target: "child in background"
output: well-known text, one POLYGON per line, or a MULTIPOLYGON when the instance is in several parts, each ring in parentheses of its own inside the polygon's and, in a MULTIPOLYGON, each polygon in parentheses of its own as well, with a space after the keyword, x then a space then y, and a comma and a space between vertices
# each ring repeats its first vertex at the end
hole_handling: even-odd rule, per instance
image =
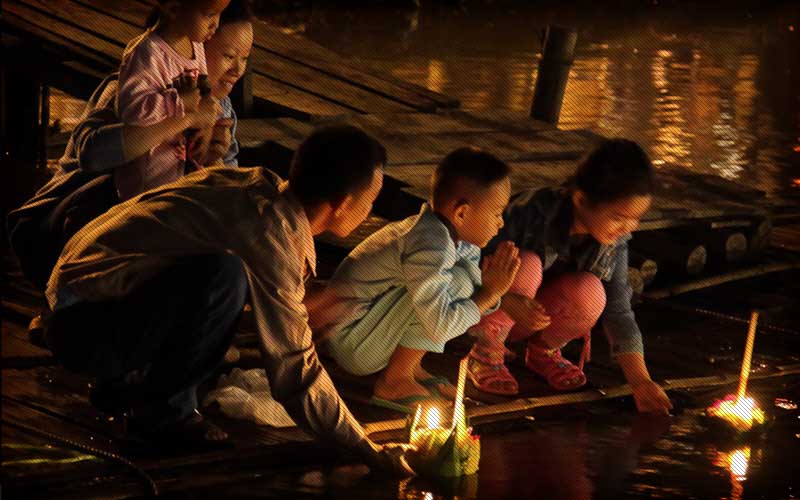
POLYGON ((631 288, 628 282, 628 240, 651 204, 654 185, 654 171, 648 156, 635 142, 621 139, 605 140, 582 161, 572 179, 564 187, 525 191, 514 196, 504 214, 505 226, 488 248, 511 241, 520 247, 521 266, 516 279, 499 310, 487 316, 470 332, 479 337, 470 355, 470 377, 477 388, 486 392, 508 395, 518 392, 517 382, 504 366, 504 341, 527 340, 525 364, 527 368, 544 378, 551 387, 560 390, 576 389, 587 382, 582 366, 589 360, 591 330, 599 319, 611 344, 612 353, 620 364, 631 387, 639 410, 665 412, 672 406, 659 385, 652 381, 644 361, 642 337, 631 307, 631 288), (579 362, 576 366, 560 354, 564 345, 577 338, 584 338, 584 348, 579 362))
POLYGON ((446 378, 433 376, 421 367, 422 357, 429 352, 443 352, 445 343, 479 322, 481 315, 496 308, 500 298, 511 285, 519 265, 517 250, 512 244, 499 245, 496 254, 481 266, 480 251, 503 225, 502 214, 510 195, 509 167, 494 156, 476 149, 464 148, 450 153, 438 167, 433 178, 432 202, 424 204, 419 214, 384 227, 356 247, 335 272, 328 289, 332 299, 313 322, 326 330, 324 347, 345 370, 358 376, 383 371, 374 388, 372 404, 401 411, 412 411, 418 403, 453 396, 453 387, 446 378))
MULTIPOLYGON (((195 111, 218 116, 220 111, 215 99, 210 96, 201 97, 196 84, 198 77, 207 73, 203 43, 212 37, 218 25, 220 15, 230 0, 160 0, 159 4, 148 19, 148 30, 129 43, 124 52, 119 77, 119 90, 117 98, 117 114, 126 125, 148 126, 195 111)), ((146 155, 118 169, 115 173, 115 182, 120 199, 125 200, 147 190, 176 180, 183 176, 186 157, 186 138, 181 132, 153 149, 146 155)))

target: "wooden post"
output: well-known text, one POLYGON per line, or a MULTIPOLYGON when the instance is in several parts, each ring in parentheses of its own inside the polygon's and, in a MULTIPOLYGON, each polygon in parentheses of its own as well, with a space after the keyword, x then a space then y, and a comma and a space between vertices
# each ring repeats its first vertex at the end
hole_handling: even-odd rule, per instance
POLYGON ((543 53, 539 64, 533 100, 530 114, 532 118, 544 121, 554 125, 558 124, 561 107, 570 69, 574 58, 577 41, 577 31, 573 28, 554 25, 549 25, 546 29, 543 39, 543 53))
POLYGON ((244 74, 233 88, 230 95, 233 106, 239 118, 250 118, 254 116, 254 103, 253 94, 252 71, 250 66, 248 65, 244 74))

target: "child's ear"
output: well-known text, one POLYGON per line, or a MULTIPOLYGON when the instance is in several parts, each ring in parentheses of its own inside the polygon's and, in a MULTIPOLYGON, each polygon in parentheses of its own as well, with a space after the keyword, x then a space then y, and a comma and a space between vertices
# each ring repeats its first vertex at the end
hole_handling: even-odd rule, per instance
POLYGON ((340 201, 335 203, 331 203, 331 208, 333 209, 333 213, 334 217, 338 219, 344 216, 347 212, 352 202, 353 198, 353 194, 348 194, 340 201))
POLYGON ((453 213, 454 218, 454 222, 460 223, 464 221, 466 214, 469 209, 469 203, 466 201, 459 201, 457 204, 453 213))
POLYGON ((572 202, 574 207, 581 209, 585 208, 588 204, 588 199, 586 195, 583 191, 579 189, 575 189, 572 193, 572 202))

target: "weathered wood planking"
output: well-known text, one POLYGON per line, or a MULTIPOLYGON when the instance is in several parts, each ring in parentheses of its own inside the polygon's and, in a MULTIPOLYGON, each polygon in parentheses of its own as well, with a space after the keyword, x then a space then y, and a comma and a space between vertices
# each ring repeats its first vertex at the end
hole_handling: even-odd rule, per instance
MULTIPOLYGON (((303 118, 319 115, 338 115, 347 113, 432 111, 441 107, 456 107, 458 102, 446 96, 360 68, 346 61, 342 57, 303 38, 287 34, 262 22, 255 22, 255 42, 250 62, 253 73, 253 96, 264 101, 266 110, 303 118)), ((141 33, 146 16, 154 2, 110 2, 106 0, 63 0, 46 2, 34 0, 10 0, 3 4, 4 25, 80 58, 94 68, 110 72, 117 67, 123 49, 127 42, 141 33)))
MULTIPOLYGON (((589 131, 578 130, 560 131, 542 123, 516 114, 500 113, 481 115, 460 111, 431 114, 420 113, 353 115, 318 118, 304 122, 288 118, 269 120, 241 120, 238 132, 239 143, 245 148, 259 148, 265 143, 273 143, 291 152, 317 125, 344 122, 360 126, 375 136, 388 148, 387 176, 399 182, 399 189, 421 201, 429 196, 430 175, 438 162, 453 149, 465 146, 477 146, 494 153, 512 166, 512 186, 514 191, 560 185, 572 175, 579 159, 600 139, 589 131)), ((766 196, 735 182, 698 176, 698 183, 689 172, 662 169, 659 174, 654 203, 639 230, 657 229, 690 223, 699 220, 728 220, 732 218, 749 219, 766 216, 776 204, 788 202, 766 196)))
MULTIPOLYGON (((362 67, 350 62, 334 51, 312 42, 301 36, 284 32, 281 28, 262 22, 257 24, 254 36, 254 46, 274 55, 300 65, 306 66, 331 77, 371 91, 390 99, 422 111, 432 111, 436 109, 453 109, 459 106, 459 100, 411 83, 362 67)), ((135 3, 149 7, 156 3, 152 0, 141 0, 135 3)))

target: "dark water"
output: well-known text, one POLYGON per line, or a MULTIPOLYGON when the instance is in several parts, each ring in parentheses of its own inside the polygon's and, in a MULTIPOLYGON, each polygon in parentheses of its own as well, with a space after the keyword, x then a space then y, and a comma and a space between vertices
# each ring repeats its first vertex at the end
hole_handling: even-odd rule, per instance
POLYGON ((800 2, 758 4, 754 2, 655 2, 580 2, 575 6, 560 7, 557 2, 465 2, 463 7, 428 6, 442 2, 422 2, 423 8, 360 7, 344 8, 332 2, 287 14, 264 16, 292 31, 299 32, 325 46, 368 63, 395 76, 462 99, 463 108, 477 111, 508 109, 526 113, 530 107, 536 75, 540 31, 550 22, 575 26, 579 31, 579 49, 569 79, 559 125, 564 128, 590 128, 604 135, 631 137, 645 144, 657 165, 669 165, 740 180, 771 193, 800 187, 800 2))
MULTIPOLYGON (((797 386, 775 391, 776 387, 752 387, 766 402, 763 406, 775 418, 763 436, 738 443, 710 435, 700 421, 697 410, 687 410, 677 417, 663 418, 635 415, 625 401, 590 408, 561 409, 557 416, 480 428, 482 444, 481 466, 478 474, 454 481, 415 478, 402 481, 369 476, 366 467, 345 465, 291 470, 262 470, 224 488, 225 498, 327 498, 428 500, 458 498, 508 498, 573 500, 633 498, 688 499, 792 499, 800 495, 800 413, 796 410, 784 410, 770 405, 772 394, 800 395, 797 386)), ((213 489, 188 493, 187 498, 219 498, 220 492, 213 489)), ((710 394, 696 400, 713 401, 710 394)))

